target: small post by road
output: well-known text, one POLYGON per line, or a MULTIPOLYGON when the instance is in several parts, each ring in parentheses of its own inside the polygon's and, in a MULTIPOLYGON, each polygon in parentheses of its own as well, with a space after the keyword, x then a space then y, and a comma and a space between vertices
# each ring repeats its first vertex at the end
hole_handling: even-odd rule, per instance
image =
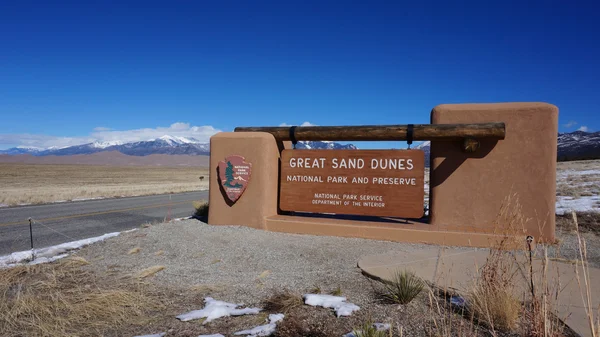
POLYGON ((30 233, 30 239, 31 249, 33 252, 34 247, 33 242, 32 225, 32 219, 30 216, 28 219, 29 223, 30 233))

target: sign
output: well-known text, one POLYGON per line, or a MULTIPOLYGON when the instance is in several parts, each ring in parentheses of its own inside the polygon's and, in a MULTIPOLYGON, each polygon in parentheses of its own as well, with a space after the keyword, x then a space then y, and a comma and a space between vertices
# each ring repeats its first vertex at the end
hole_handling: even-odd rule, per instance
POLYGON ((225 194, 232 203, 235 203, 241 196, 246 189, 251 176, 251 164, 246 162, 244 157, 236 155, 226 157, 223 161, 219 162, 218 169, 218 177, 225 194))
POLYGON ((424 152, 420 150, 283 150, 281 159, 280 208, 285 211, 297 211, 306 212, 398 217, 407 218, 421 218, 424 213, 424 152))

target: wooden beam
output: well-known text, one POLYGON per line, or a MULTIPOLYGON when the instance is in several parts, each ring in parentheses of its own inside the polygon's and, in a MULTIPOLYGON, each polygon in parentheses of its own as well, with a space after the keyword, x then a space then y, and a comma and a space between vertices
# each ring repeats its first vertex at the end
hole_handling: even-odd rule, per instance
MULTIPOLYGON (((409 125, 370 125, 366 126, 297 126, 293 132, 297 141, 320 141, 324 140, 333 141, 402 141, 407 140, 409 125)), ((413 124, 413 140, 418 141, 428 140, 435 141, 441 141, 462 140, 466 138, 481 139, 505 139, 505 123, 483 123, 481 124, 413 124)), ((236 127, 234 132, 265 132, 270 133, 279 141, 291 141, 290 127, 236 127)))

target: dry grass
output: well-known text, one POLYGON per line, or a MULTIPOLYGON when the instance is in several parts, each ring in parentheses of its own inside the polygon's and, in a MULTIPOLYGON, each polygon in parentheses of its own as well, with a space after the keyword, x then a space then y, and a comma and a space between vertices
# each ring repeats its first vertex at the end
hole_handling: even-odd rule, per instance
POLYGON ((328 337, 341 335, 337 329, 328 324, 318 324, 314 321, 309 322, 300 319, 294 316, 287 316, 278 326, 273 337, 328 337))
POLYGON ((575 198, 578 198, 585 194, 586 190, 583 186, 573 185, 568 183, 560 182, 562 183, 558 183, 556 188, 556 192, 558 196, 567 196, 575 198))
POLYGON ((583 196, 592 196, 600 194, 600 186, 597 185, 600 180, 600 160, 591 160, 588 161, 559 162, 557 166, 557 196, 572 197, 577 199, 583 196))
POLYGON ((427 287, 431 321, 431 326, 428 330, 430 336, 445 337, 453 337, 457 336, 464 337, 478 336, 480 328, 474 321, 473 315, 470 315, 470 320, 465 319, 468 313, 463 310, 455 314, 452 306, 447 300, 450 294, 447 290, 434 289, 431 287, 427 287))
POLYGON ((139 247, 136 247, 132 248, 132 249, 128 251, 128 255, 135 254, 139 253, 141 250, 141 248, 139 247))
POLYGON ((359 327, 353 329, 353 334, 357 337, 382 337, 393 336, 393 327, 388 330, 378 330, 374 325, 374 323, 370 317, 359 327))
POLYGON ((572 214, 556 215, 556 224, 557 228, 561 229, 568 232, 591 233, 600 235, 600 212, 577 212, 576 215, 577 220, 577 224, 574 222, 572 214))
POLYGON ((597 337, 600 333, 600 306, 598 309, 594 308, 592 303, 591 288, 591 281, 589 277, 589 266, 587 262, 587 252, 586 241, 579 234, 579 227, 576 213, 572 212, 573 220, 577 231, 579 251, 580 252, 579 261, 582 267, 582 275, 580 275, 579 268, 576 268, 576 276, 581 293, 589 325, 590 332, 593 337, 597 337), (594 319, 595 310, 597 310, 596 317, 594 319), (581 278, 583 275, 583 283, 581 278))
POLYGON ((581 161, 574 161, 558 162, 557 165, 557 169, 559 172, 565 170, 585 170, 598 169, 600 166, 600 160, 583 160, 581 161))
POLYGON ((515 247, 524 246, 524 242, 520 242, 524 237, 525 224, 531 220, 523 217, 521 208, 518 198, 513 195, 508 195, 498 214, 495 226, 496 230, 503 234, 502 239, 494 243, 489 250, 489 254, 485 263, 478 271, 478 275, 471 290, 467 296, 473 317, 487 326, 493 331, 511 331, 516 328, 521 310, 521 302, 519 298, 518 277, 517 271, 521 269, 515 257, 509 250, 515 247))
POLYGON ((108 331, 114 331, 125 325, 145 325, 145 313, 149 310, 161 309, 161 305, 156 296, 147 291, 144 285, 133 280, 125 278, 108 282, 81 268, 87 261, 76 258, 68 258, 59 263, 16 267, 8 269, 0 269, 0 335, 17 337, 24 336, 102 336, 108 331))
POLYGON ((481 270, 477 281, 471 290, 468 296, 474 316, 478 321, 485 324, 492 330, 511 331, 515 329, 521 310, 521 303, 516 296, 516 286, 514 268, 514 260, 509 257, 506 253, 500 250, 491 250, 488 260, 481 270))
POLYGON ((318 285, 314 285, 312 289, 309 290, 309 293, 314 294, 321 294, 322 292, 322 290, 320 286, 318 285))
POLYGON ((165 266, 160 265, 156 265, 145 269, 141 271, 137 274, 137 278, 142 279, 152 276, 161 271, 165 269, 165 266))
POLYGON ((276 291, 271 297, 267 298, 264 302, 264 308, 268 311, 278 312, 282 312, 286 313, 293 309, 301 306, 304 304, 302 296, 300 294, 293 292, 289 290, 284 290, 282 291, 276 291))
POLYGON ((68 201, 76 199, 107 197, 119 197, 196 191, 208 188, 208 179, 198 180, 199 175, 209 176, 206 168, 190 167, 181 168, 165 167, 126 167, 82 165, 46 165, 24 164, 10 164, 0 163, 0 204, 12 205, 44 203, 58 201, 68 201))
POLYGON ((343 294, 343 292, 340 286, 339 286, 331 292, 331 295, 336 296, 342 296, 343 294))

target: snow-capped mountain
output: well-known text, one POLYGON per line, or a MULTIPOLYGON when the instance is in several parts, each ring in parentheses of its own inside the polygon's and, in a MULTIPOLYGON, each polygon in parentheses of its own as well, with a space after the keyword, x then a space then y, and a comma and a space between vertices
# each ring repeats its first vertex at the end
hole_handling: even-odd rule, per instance
POLYGON ((199 155, 208 155, 210 147, 208 143, 202 143, 196 139, 189 137, 177 137, 166 135, 158 138, 144 141, 126 143, 121 141, 97 142, 61 148, 57 148, 41 149, 37 148, 33 149, 21 147, 0 151, 0 154, 7 154, 11 155, 22 154, 28 154, 36 156, 56 155, 59 156, 89 154, 105 151, 117 151, 127 155, 142 156, 153 154, 176 154, 199 155))
POLYGON ((120 145, 124 143, 120 141, 111 141, 101 142, 97 141, 91 144, 92 147, 104 149, 105 148, 116 145, 120 145))
POLYGON ((358 149, 352 144, 342 144, 334 142, 328 141, 298 141, 297 146, 296 144, 296 149, 358 149))
MULTIPOLYGON (((191 137, 181 137, 166 135, 157 138, 144 141, 126 143, 121 141, 96 142, 62 148, 45 149, 37 148, 29 148, 21 147, 0 151, 0 154, 30 154, 36 156, 56 155, 58 156, 71 155, 90 154, 105 151, 117 151, 127 155, 142 156, 153 154, 174 154, 197 155, 208 155, 210 150, 210 145, 191 137)), ((324 141, 300 141, 297 145, 297 149, 356 149, 355 145, 324 141)))
POLYGON ((423 150, 425 157, 425 166, 428 167, 430 166, 430 141, 424 141, 424 142, 418 145, 413 147, 413 149, 423 150))
POLYGON ((33 147, 21 146, 17 146, 19 147, 12 148, 2 151, 0 151, 0 154, 18 155, 21 154, 33 154, 38 153, 45 150, 43 148, 33 147))
POLYGON ((600 159, 600 132, 591 133, 580 131, 576 131, 571 133, 563 133, 558 135, 558 161, 578 160, 595 159, 600 159))

